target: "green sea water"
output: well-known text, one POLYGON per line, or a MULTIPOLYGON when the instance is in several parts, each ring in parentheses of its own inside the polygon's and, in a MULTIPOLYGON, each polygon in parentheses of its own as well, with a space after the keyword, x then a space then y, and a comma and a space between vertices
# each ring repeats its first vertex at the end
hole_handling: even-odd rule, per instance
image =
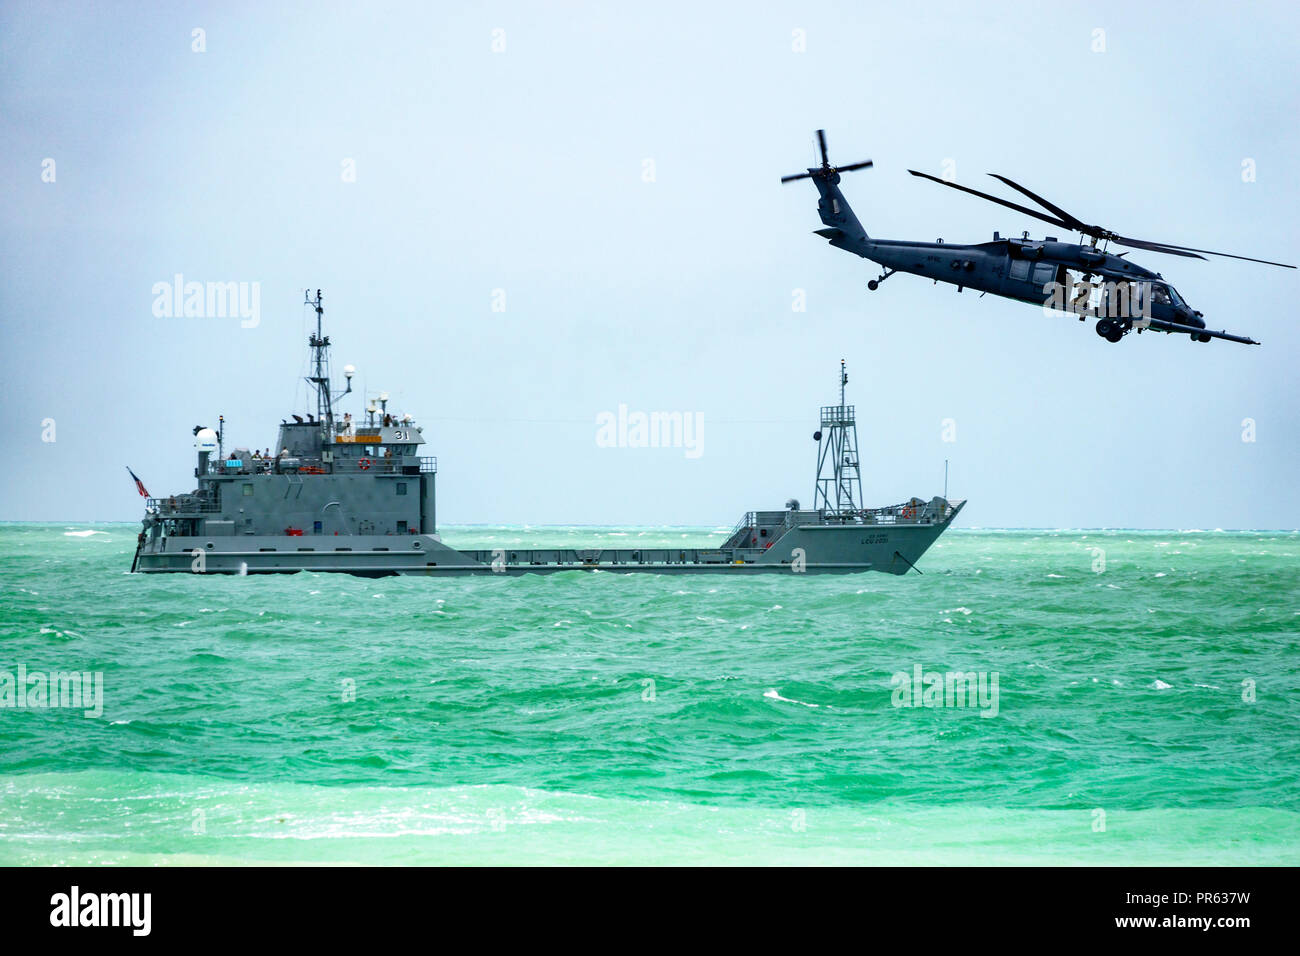
MULTIPOLYGON (((49 706, 0 707, 0 863, 899 863, 1300 864, 1300 534, 1293 532, 949 531, 919 563, 922 575, 671 576, 576 572, 516 577, 362 579, 331 575, 222 577, 128 575, 136 525, 0 524, 0 676, 74 670, 102 674, 102 714, 49 706), (996 706, 901 706, 894 673, 908 673, 972 671, 997 679, 996 706)), ((443 539, 457 547, 706 546, 725 529, 447 528, 443 539)))

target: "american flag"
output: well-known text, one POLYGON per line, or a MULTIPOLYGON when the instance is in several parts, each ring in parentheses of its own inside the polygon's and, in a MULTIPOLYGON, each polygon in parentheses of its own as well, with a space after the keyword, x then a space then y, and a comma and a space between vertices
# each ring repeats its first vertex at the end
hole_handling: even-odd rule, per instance
POLYGON ((127 465, 127 469, 135 483, 140 496, 146 498, 150 497, 142 482, 127 465))

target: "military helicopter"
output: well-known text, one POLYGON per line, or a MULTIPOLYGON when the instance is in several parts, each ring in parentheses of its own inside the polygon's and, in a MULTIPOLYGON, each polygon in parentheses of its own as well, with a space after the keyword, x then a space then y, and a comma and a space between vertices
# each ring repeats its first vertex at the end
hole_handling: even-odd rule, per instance
POLYGON ((1088 243, 1060 242, 1055 236, 1033 241, 1026 230, 1019 239, 1002 237, 996 231, 990 243, 956 244, 873 239, 863 228, 838 186, 842 173, 872 167, 871 160, 838 167, 829 164, 824 130, 816 131, 822 164, 799 174, 782 177, 781 183, 810 178, 820 194, 818 209, 825 228, 814 231, 835 246, 880 264, 885 270, 867 285, 874 292, 885 279, 901 271, 972 289, 1079 315, 1080 321, 1096 316, 1096 333, 1114 344, 1131 332, 1147 329, 1188 335, 1192 341, 1206 342, 1218 338, 1245 344, 1260 344, 1251 338, 1207 329, 1201 312, 1194 310, 1162 276, 1124 258, 1128 254, 1107 252, 1109 243, 1201 260, 1210 254, 1293 269, 1294 265, 1126 237, 1100 226, 1090 225, 1004 176, 989 174, 1040 205, 1047 213, 911 169, 910 174, 990 201, 1090 239, 1088 243))

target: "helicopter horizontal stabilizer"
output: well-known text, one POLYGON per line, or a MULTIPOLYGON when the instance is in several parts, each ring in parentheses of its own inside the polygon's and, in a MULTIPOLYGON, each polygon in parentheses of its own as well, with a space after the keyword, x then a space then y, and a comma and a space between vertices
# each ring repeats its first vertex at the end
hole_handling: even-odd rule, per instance
POLYGON ((842 229, 831 227, 815 230, 814 233, 832 241, 843 238, 845 234, 842 229))
POLYGON ((1231 334, 1224 331, 1215 331, 1151 318, 1149 326, 1151 330, 1213 337, 1248 345, 1259 345, 1259 342, 1248 337, 1231 334))

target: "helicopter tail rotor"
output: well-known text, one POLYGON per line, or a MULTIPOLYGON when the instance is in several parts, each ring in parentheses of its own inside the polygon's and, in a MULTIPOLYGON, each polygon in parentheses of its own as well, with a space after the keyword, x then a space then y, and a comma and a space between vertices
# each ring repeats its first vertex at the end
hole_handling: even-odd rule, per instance
POLYGON ((806 172, 782 177, 780 182, 785 183, 797 180, 809 178, 829 179, 833 182, 838 182, 838 174, 845 172, 872 167, 874 163, 870 160, 838 167, 831 166, 828 157, 827 143, 824 129, 817 129, 817 136, 821 162, 820 168, 809 168, 806 172))

